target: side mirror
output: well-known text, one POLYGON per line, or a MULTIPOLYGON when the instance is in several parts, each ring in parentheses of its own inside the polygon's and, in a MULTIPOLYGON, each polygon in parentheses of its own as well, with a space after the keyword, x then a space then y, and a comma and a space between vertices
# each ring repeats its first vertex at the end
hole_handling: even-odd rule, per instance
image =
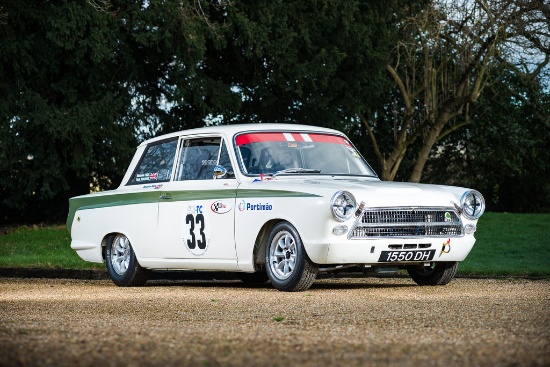
POLYGON ((223 178, 227 173, 227 171, 224 166, 218 165, 217 164, 214 168, 214 176, 216 179, 221 178, 223 178))

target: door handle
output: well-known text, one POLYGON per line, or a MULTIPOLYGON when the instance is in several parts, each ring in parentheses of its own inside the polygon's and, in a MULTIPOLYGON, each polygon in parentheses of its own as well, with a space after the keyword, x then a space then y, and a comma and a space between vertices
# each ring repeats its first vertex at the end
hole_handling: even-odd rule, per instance
POLYGON ((160 200, 170 200, 172 199, 172 195, 168 193, 164 194, 160 196, 160 200))

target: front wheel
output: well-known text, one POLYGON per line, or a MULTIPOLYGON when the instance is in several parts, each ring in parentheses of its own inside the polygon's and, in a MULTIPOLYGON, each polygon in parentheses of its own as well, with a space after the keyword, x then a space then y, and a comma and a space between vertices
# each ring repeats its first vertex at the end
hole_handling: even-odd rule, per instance
POLYGON ((458 266, 458 262, 433 262, 428 266, 411 266, 407 267, 408 275, 419 285, 446 285, 453 279, 457 272, 458 266))
POLYGON ((318 266, 310 260, 306 253, 299 235, 294 227, 286 222, 281 222, 274 226, 268 238, 266 245, 266 262, 267 274, 272 283, 275 288, 281 291, 302 291, 307 289, 311 286, 315 279, 318 271, 318 266))
POLYGON ((117 234, 108 241, 105 254, 107 270, 113 282, 118 286, 124 286, 128 287, 135 286, 142 286, 148 279, 150 271, 140 266, 137 260, 129 239, 125 236, 121 234, 117 234))

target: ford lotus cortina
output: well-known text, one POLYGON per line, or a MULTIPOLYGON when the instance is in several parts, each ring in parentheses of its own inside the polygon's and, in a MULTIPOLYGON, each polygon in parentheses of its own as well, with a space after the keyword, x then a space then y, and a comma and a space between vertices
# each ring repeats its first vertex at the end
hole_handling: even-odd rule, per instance
POLYGON ((485 210, 484 198, 478 191, 458 187, 381 181, 346 136, 339 131, 309 126, 277 124, 250 124, 200 128, 165 135, 144 142, 139 146, 119 187, 113 190, 71 198, 67 225, 72 237, 71 247, 83 260, 104 263, 113 282, 120 286, 139 286, 146 282, 152 270, 193 270, 238 272, 244 282, 270 282, 277 289, 283 291, 301 291, 309 288, 319 272, 329 272, 353 267, 369 274, 382 274, 405 269, 418 285, 441 285, 449 283, 456 273, 459 262, 465 259, 475 243, 476 222, 485 210))

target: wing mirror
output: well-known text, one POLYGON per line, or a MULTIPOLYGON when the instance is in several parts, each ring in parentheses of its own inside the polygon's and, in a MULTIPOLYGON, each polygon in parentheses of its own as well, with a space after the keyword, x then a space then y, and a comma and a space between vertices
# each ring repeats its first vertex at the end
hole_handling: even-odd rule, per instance
POLYGON ((220 165, 216 165, 214 168, 214 176, 216 179, 221 178, 223 178, 227 173, 227 169, 224 167, 220 165))

